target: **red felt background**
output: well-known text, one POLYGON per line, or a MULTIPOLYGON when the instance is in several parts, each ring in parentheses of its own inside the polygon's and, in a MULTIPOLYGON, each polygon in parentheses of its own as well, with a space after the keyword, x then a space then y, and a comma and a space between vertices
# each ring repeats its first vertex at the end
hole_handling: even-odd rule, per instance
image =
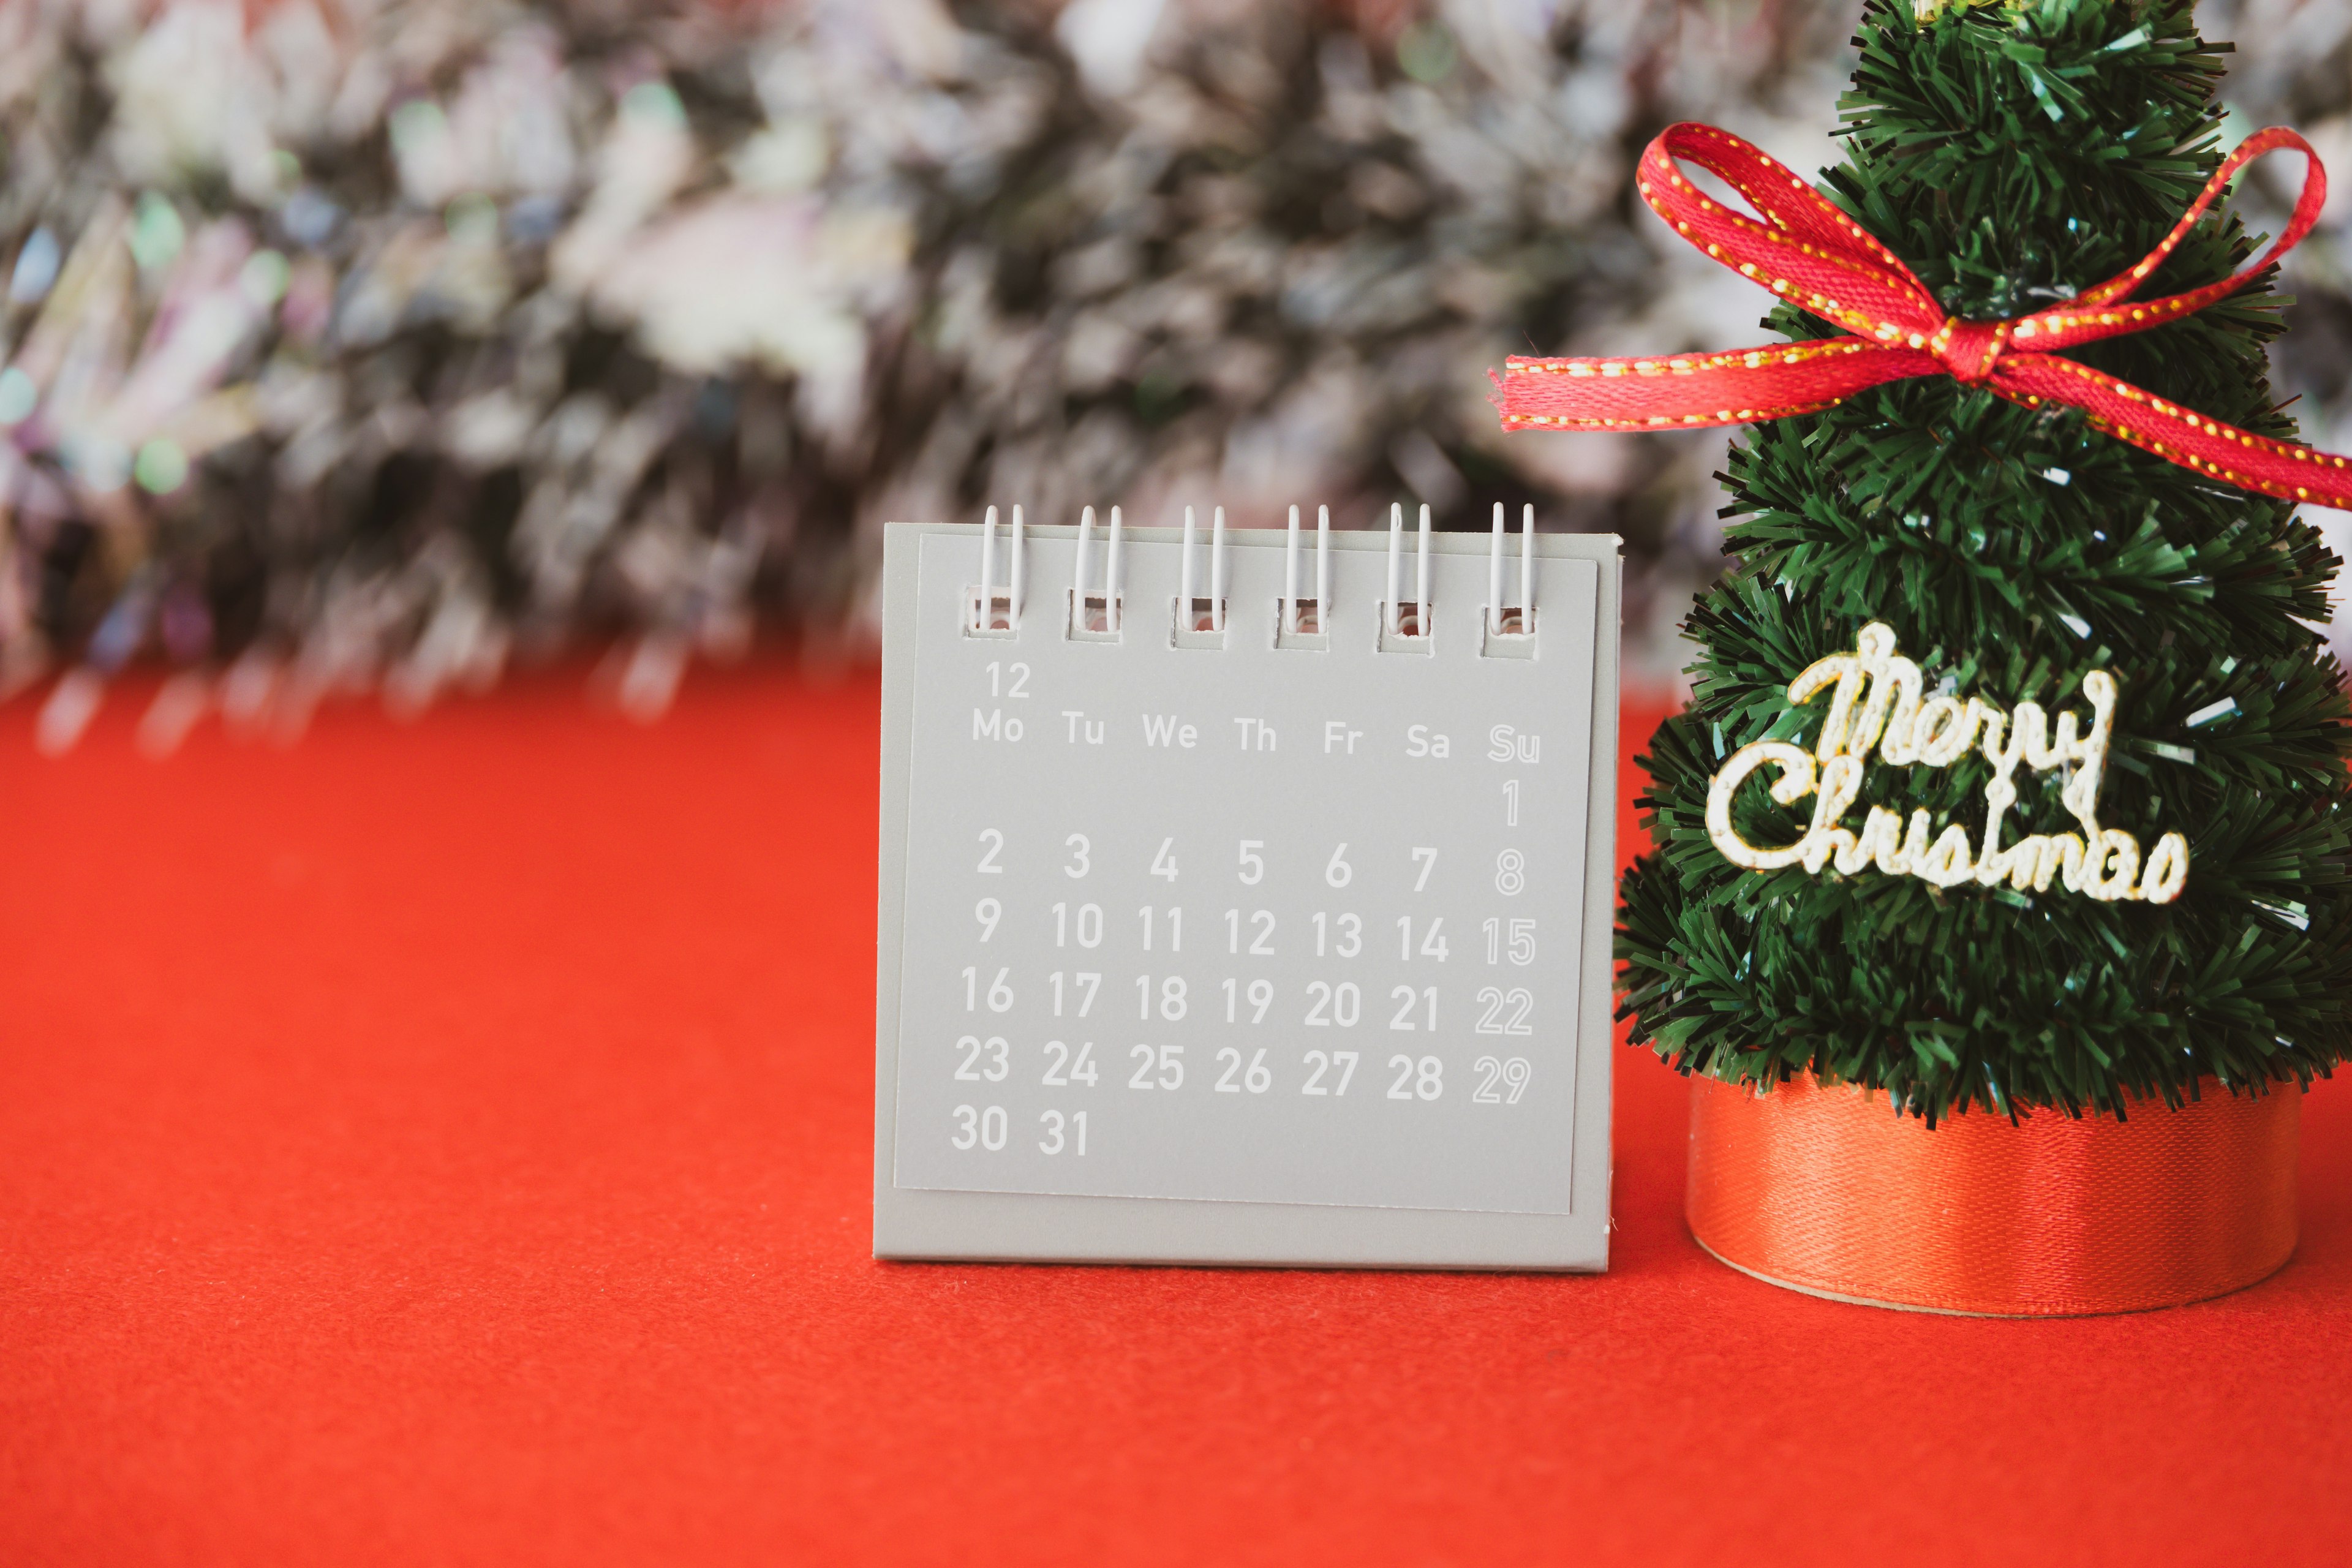
POLYGON ((0 1561, 45 1563, 1297 1561, 2344 1562, 2352 1546, 2352 1085, 2326 1084, 2306 1103, 2303 1247, 2281 1276, 2234 1299, 2145 1317, 2020 1323, 1898 1314, 1816 1301, 1748 1280, 1706 1259, 1679 1223, 1685 1086, 1643 1054, 1619 1056, 1615 1267, 1596 1278, 877 1265, 868 1258, 876 689, 756 669, 692 680, 669 720, 644 730, 587 707, 574 679, 534 679, 404 727, 366 708, 331 709, 298 748, 234 742, 208 725, 170 763, 140 760, 120 700, 71 756, 37 760, 25 700, 0 712, 0 1561))

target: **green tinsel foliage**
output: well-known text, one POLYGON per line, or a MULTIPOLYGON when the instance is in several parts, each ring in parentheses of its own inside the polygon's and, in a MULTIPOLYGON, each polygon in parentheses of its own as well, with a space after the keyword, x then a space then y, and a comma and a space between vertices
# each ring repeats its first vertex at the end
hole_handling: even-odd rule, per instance
MULTIPOLYGON (((1686 631, 1702 647, 1691 703, 1653 739, 1645 807, 1656 848, 1624 875, 1617 949, 1633 1036, 1685 1071, 1763 1086, 1802 1071, 1884 1090, 1912 1114, 2122 1111, 2137 1098, 2184 1103, 2210 1076, 2236 1092, 2324 1076, 2352 1049, 2352 890, 2347 890, 2347 727, 2342 673, 2312 628, 2338 562, 2287 504, 2224 487, 2093 430, 2072 410, 2028 410, 1944 377, 1878 388, 1824 414, 1757 426, 1730 457, 1730 572, 1699 601, 1686 631), (1927 882, 1906 875, 1743 871, 1720 857, 1704 828, 1709 777, 1737 746, 1766 738, 1814 742, 1828 701, 1792 707, 1786 683, 1875 619, 1889 622, 1932 690, 2083 710, 2081 677, 2104 667, 2122 687, 2099 818, 2140 838, 2182 830, 2193 857, 2184 893, 2166 906, 1927 882), (2235 710, 2192 727, 2190 718, 2227 697, 2235 710)), ((1850 154, 1823 188, 1904 258, 1956 316, 1987 321, 2042 309, 2123 269, 2157 245, 2219 162, 2221 47, 2198 37, 2186 0, 2043 0, 1916 21, 1907 0, 1872 0, 1857 39, 1862 61, 1842 110, 1850 154)), ((2292 439, 2295 425, 2273 405, 2264 353, 2284 303, 2265 279, 2192 317, 2078 351, 2080 359, 2224 421, 2292 439)), ((1990 765, 1978 751, 1951 768, 1895 768, 1873 756, 1850 828, 1872 803, 1961 824, 1980 842, 1990 765)), ((2227 276, 2255 247, 2234 215, 2210 216, 2140 292, 2153 298, 2227 276)), ((2061 771, 2021 771, 2006 837, 2065 830, 2061 771)), ((1734 808, 1749 843, 1790 844, 1804 833, 1812 802, 1781 809, 1755 780, 1734 808)), ((1835 328, 1782 307, 1766 323, 1793 339, 1834 336, 1835 328)))

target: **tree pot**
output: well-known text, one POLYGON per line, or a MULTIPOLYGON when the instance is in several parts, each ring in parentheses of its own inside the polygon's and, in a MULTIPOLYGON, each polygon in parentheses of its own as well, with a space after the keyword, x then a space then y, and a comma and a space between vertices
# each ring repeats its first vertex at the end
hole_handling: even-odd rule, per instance
POLYGON ((2155 1100, 2082 1119, 2047 1109, 2011 1120, 1979 1109, 1927 1124, 1895 1111, 1885 1095, 1801 1077, 1761 1093, 1702 1076, 1694 1079, 1686 1216, 1696 1240, 1720 1261, 1765 1281, 1823 1298, 1896 1309, 1970 1315, 2042 1317, 2144 1310, 2205 1300, 2252 1285, 2284 1265, 2297 1242, 2296 1172, 2302 1094, 2293 1084, 2235 1095, 2210 1079, 2179 1110, 2155 1100))

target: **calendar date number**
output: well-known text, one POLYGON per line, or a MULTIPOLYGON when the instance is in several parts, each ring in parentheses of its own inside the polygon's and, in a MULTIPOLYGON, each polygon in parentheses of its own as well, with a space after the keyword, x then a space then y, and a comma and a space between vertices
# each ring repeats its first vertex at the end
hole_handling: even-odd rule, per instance
MULTIPOLYGON (((974 1151, 992 1153, 1003 1152, 1011 1141, 1011 1117, 1003 1105, 981 1107, 962 1104, 954 1108, 950 1145, 958 1151, 974 1151)), ((1045 1110, 1037 1117, 1040 1132, 1036 1144, 1039 1152, 1050 1157, 1068 1152, 1081 1157, 1088 1153, 1088 1112, 1045 1110)))

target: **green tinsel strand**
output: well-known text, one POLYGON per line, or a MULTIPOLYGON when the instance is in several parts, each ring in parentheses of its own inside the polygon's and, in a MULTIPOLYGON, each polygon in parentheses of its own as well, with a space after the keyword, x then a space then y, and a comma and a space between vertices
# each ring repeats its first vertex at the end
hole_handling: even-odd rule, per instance
MULTIPOLYGON (((1686 631, 1702 647, 1690 706, 1659 731, 1645 759, 1654 850, 1624 875, 1617 949, 1633 1036, 1685 1071, 1763 1085, 1805 1071, 1879 1089, 1929 1121, 1959 1110, 2122 1110, 2137 1096, 2182 1103, 2208 1076, 2233 1088, 2311 1080, 2352 1053, 2352 889, 2347 889, 2347 707, 2341 671, 2313 630, 2338 561, 2287 504, 2227 488, 2089 429, 2075 411, 2025 409, 1940 377, 1872 390, 1826 413, 1757 427, 1729 458, 1731 571, 1697 602, 1686 631), (1945 892, 1910 877, 1740 871, 1717 853, 1703 826, 1709 778, 1731 749, 1766 737, 1812 742, 1827 704, 1791 708, 1786 683, 1874 619, 1889 622, 1930 686, 1999 702, 2069 703, 2084 673, 2107 668, 2123 688, 2100 817, 2140 837, 2184 830, 2193 857, 2185 893, 2162 907, 1967 886, 1945 892), (2226 697, 2235 706, 2218 720, 2189 721, 2226 697)), ((1956 316, 1984 321, 2028 313, 2120 271, 2154 247, 2219 162, 2221 47, 2199 38, 2186 0, 2060 0, 1915 13, 1909 0, 1872 0, 1856 41, 1862 60, 1842 110, 1850 152, 1823 189, 1898 252, 1956 316)), ((2083 361, 2242 427, 2293 439, 2294 423, 2273 406, 2264 352, 2285 302, 2264 280, 2192 317, 2078 351, 2083 361)), ((1949 769, 1869 766, 1860 798, 1980 829, 1990 765, 1975 753, 1949 769)), ((2254 247, 2234 215, 2208 217, 2143 289, 2152 298, 2225 277, 2254 247)), ((1793 842, 1810 817, 1745 791, 1736 819, 1751 843, 1793 842)), ((2018 832, 2064 826, 2055 773, 2019 776, 2018 832)), ((1792 339, 1833 336, 1837 329, 1784 306, 1767 323, 1792 339)))

